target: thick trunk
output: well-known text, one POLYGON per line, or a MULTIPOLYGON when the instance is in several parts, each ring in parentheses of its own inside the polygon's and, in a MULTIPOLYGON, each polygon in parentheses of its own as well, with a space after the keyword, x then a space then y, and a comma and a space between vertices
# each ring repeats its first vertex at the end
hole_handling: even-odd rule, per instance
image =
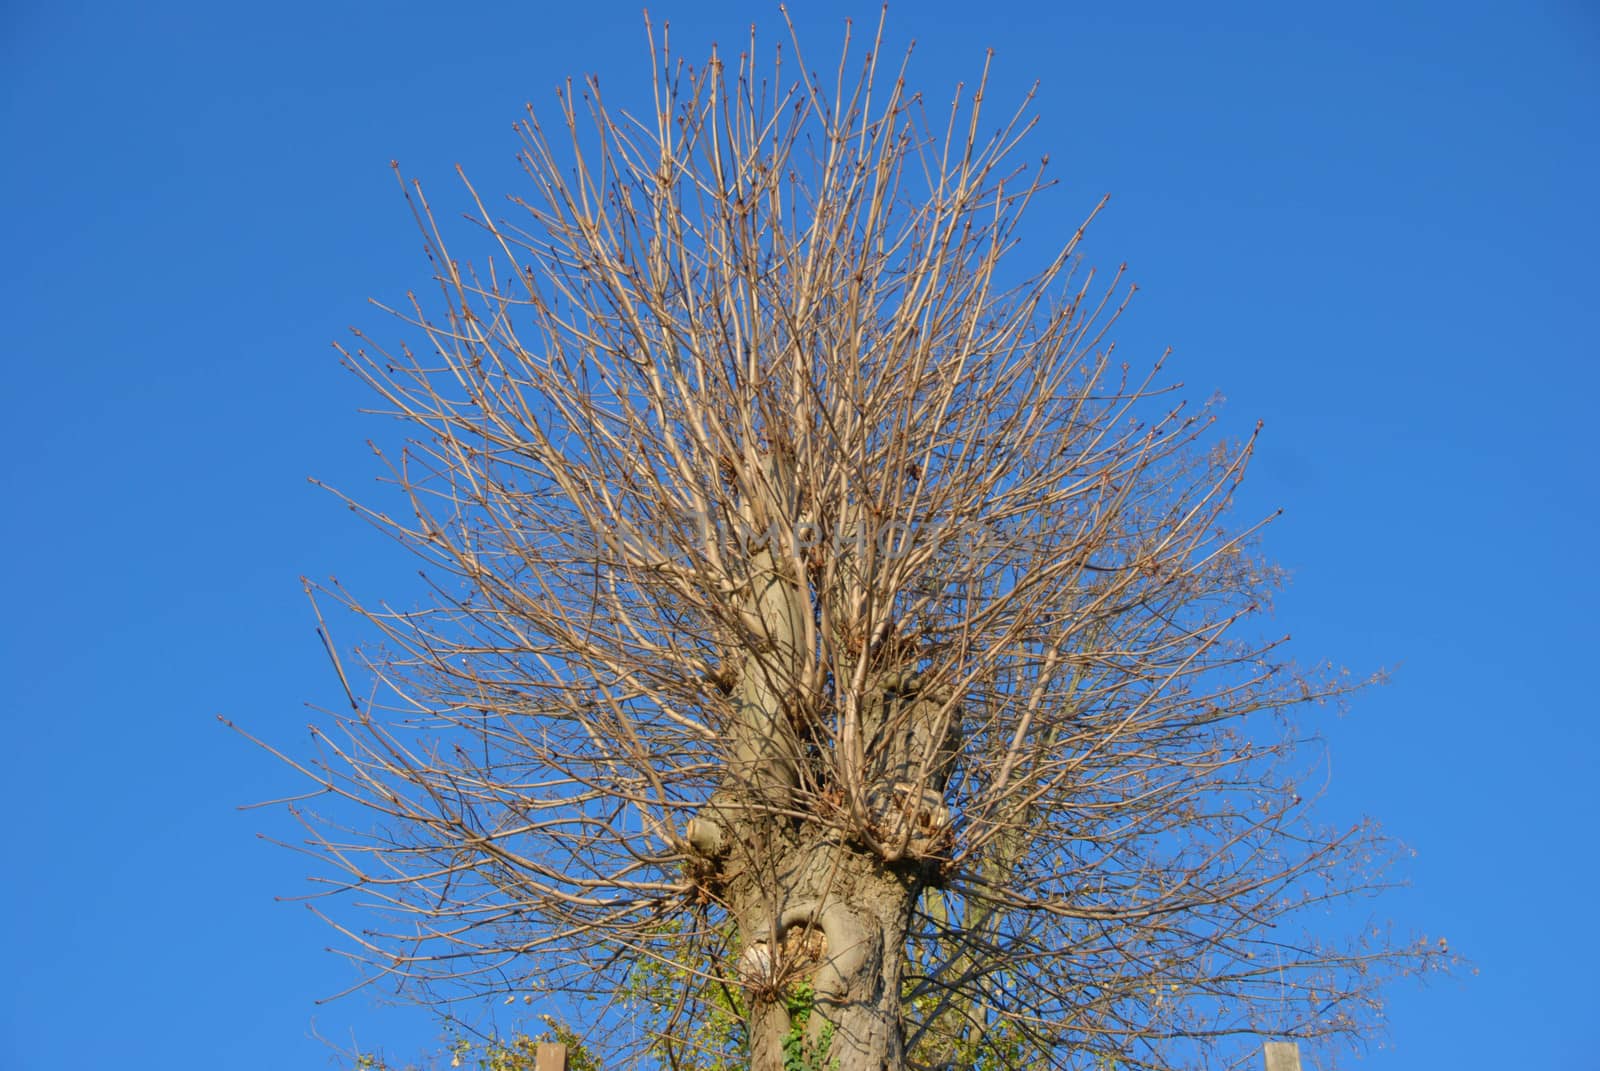
MULTIPOLYGON (((789 760, 798 748, 771 749, 764 763, 756 752, 737 782, 731 779, 703 811, 690 831, 690 842, 716 866, 718 897, 728 906, 738 928, 741 952, 735 972, 748 997, 750 1065, 756 1071, 786 1071, 797 1066, 818 1071, 897 1071, 904 1067, 902 1000, 906 937, 912 909, 949 834, 949 816, 941 797, 956 755, 956 713, 944 694, 899 676, 875 684, 861 720, 872 744, 868 751, 865 822, 854 828, 838 825, 837 815, 815 822, 783 805, 798 767, 789 760)), ((820 766, 807 776, 827 778, 820 766)))
POLYGON ((901 999, 905 939, 911 907, 921 885, 912 877, 885 866, 877 856, 831 840, 790 851, 774 886, 785 890, 780 904, 753 884, 734 906, 746 944, 741 963, 750 999, 750 1067, 756 1071, 781 1071, 798 1059, 803 1067, 844 1071, 895 1071, 903 1066, 901 999))
MULTIPOLYGON (((861 719, 869 737, 866 821, 854 829, 785 811, 775 798, 793 782, 769 772, 764 781, 749 776, 723 796, 749 800, 743 807, 713 800, 690 838, 699 850, 718 859, 719 897, 729 907, 739 931, 741 953, 736 973, 748 996, 750 1065, 756 1071, 785 1071, 796 1066, 822 1071, 898 1071, 905 1066, 902 1003, 906 936, 914 903, 935 870, 929 866, 947 844, 950 818, 941 798, 957 752, 957 713, 945 694, 899 675, 875 685, 861 719), (711 839, 701 835, 714 826, 719 832, 714 851, 705 851, 711 839)), ((774 770, 792 769, 784 751, 774 770)))
MULTIPOLYGON (((685 831, 687 842, 700 859, 708 894, 727 906, 739 931, 740 951, 735 974, 747 993, 750 1065, 755 1071, 785 1071, 796 1066, 821 1071, 897 1071, 904 1066, 902 996, 906 936, 912 909, 927 874, 927 863, 948 841, 950 820, 942 795, 958 751, 959 715, 947 692, 924 688, 918 674, 898 667, 878 672, 864 694, 840 711, 813 709, 818 692, 807 683, 814 651, 812 602, 799 567, 769 544, 751 548, 738 679, 728 682, 732 715, 722 782, 685 831), (826 814, 806 812, 826 792, 839 801, 826 814), (818 739, 830 742, 826 757, 814 753, 818 739)), ((794 514, 771 498, 778 474, 763 457, 763 480, 752 481, 746 519, 753 527, 794 514)))

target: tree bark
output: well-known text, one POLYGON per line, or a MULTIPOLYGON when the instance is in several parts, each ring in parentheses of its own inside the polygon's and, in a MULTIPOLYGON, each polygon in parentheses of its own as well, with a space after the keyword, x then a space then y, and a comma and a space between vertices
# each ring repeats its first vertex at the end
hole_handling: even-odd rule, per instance
POLYGON ((752 972, 745 977, 750 998, 750 1067, 756 1071, 782 1071, 788 1051, 798 1046, 813 1068, 843 1071, 893 1071, 903 1066, 902 991, 905 940, 913 903, 921 889, 921 880, 905 868, 888 866, 873 852, 830 839, 787 852, 774 887, 784 890, 780 904, 756 883, 736 897, 735 911, 747 950, 741 961, 766 970, 764 975, 752 972), (798 1018, 806 1019, 799 1036, 792 1032, 798 1018))
MULTIPOLYGON (((808 727, 827 720, 805 688, 812 609, 803 571, 770 541, 749 548, 744 649, 732 687, 727 758, 720 785, 684 832, 689 846, 704 859, 739 931, 740 949, 732 972, 747 992, 750 1067, 756 1071, 783 1071, 795 1061, 819 1071, 897 1071, 904 1066, 902 999, 905 943, 912 910, 929 874, 925 862, 949 833, 943 793, 958 750, 959 716, 947 693, 925 689, 918 673, 896 666, 889 650, 862 654, 887 661, 853 708, 856 718, 837 717, 833 747, 854 754, 818 757, 806 744, 808 727), (804 812, 826 793, 840 801, 827 815, 804 812)), ((744 519, 757 531, 789 513, 772 496, 776 473, 771 455, 750 466, 744 519)))
POLYGON ((942 795, 953 761, 950 707, 936 694, 921 694, 903 680, 875 688, 863 720, 877 739, 868 767, 873 777, 867 827, 849 832, 836 823, 773 815, 739 824, 733 838, 741 857, 731 866, 727 894, 742 939, 741 972, 749 998, 750 1066, 756 1071, 783 1071, 798 1045, 802 1065, 820 1071, 897 1071, 905 1065, 902 1002, 906 939, 912 911, 930 876, 926 857, 948 833, 942 795))

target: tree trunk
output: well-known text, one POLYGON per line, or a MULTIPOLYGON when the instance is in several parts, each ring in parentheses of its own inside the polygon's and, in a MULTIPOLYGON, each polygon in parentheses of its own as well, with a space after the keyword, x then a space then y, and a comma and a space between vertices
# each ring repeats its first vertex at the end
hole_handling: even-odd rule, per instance
MULTIPOLYGON (((878 671, 851 718, 838 718, 831 762, 808 758, 803 735, 826 718, 804 683, 811 656, 806 626, 813 614, 803 575, 769 543, 752 549, 745 619, 748 635, 731 695, 729 746, 721 784, 685 831, 690 846, 703 858, 738 928, 741 949, 734 973, 748 995, 750 1066, 755 1071, 781 1071, 798 1065, 812 1071, 897 1071, 903 1067, 902 985, 910 914, 926 878, 925 863, 948 833, 949 816, 941 798, 958 750, 959 715, 946 693, 924 690, 917 673, 893 667, 878 671), (803 810, 831 791, 849 814, 806 815, 803 810)), ((746 520, 754 527, 791 513, 771 504, 749 507, 746 520)), ((762 488, 780 483, 766 455, 762 488)), ((765 502, 753 488, 746 501, 765 502)))
POLYGON ((753 882, 735 894, 735 912, 744 941, 741 968, 750 998, 750 1065, 753 1071, 783 1071, 787 1057, 799 1056, 803 1067, 844 1071, 896 1071, 903 1066, 901 1000, 905 939, 913 903, 922 886, 919 878, 887 865, 875 854, 830 840, 782 851, 775 883, 753 882), (775 903, 763 889, 784 889, 782 903, 775 903))

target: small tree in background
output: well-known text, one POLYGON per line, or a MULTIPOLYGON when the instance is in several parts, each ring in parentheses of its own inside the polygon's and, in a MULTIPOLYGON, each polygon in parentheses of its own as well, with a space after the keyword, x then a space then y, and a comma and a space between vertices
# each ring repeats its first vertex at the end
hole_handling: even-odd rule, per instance
POLYGON ((453 257, 420 188, 407 189, 436 271, 437 296, 394 311, 418 344, 391 348, 367 338, 345 358, 412 432, 389 462, 404 512, 350 503, 425 561, 432 601, 405 611, 330 590, 384 637, 366 652, 372 695, 317 729, 320 757, 293 761, 325 791, 370 812, 372 828, 350 831, 305 814, 334 885, 379 908, 343 930, 358 954, 426 1000, 470 993, 601 992, 629 1004, 628 1030, 589 1038, 606 1067, 642 1054, 672 1068, 1143 1067, 1234 1065, 1262 1034, 1357 1043, 1375 1028, 1381 984, 1440 964, 1444 952, 1359 926, 1339 941, 1304 926, 1305 912, 1380 889, 1388 847, 1370 827, 1322 829, 1297 791, 1299 711, 1347 692, 1343 679, 1298 671, 1253 631, 1280 577, 1226 515, 1255 441, 1229 446, 1162 384, 1160 362, 1141 370, 1115 359, 1106 332, 1125 302, 1121 282, 1079 273, 1076 232, 1026 276, 1014 261, 1025 209, 1049 182, 1019 155, 1030 104, 994 123, 984 100, 989 71, 946 104, 917 97, 880 53, 881 28, 868 53, 814 74, 793 48, 759 71, 755 39, 736 64, 686 65, 651 34, 652 93, 641 112, 611 111, 593 81, 561 95, 561 148, 532 114, 523 128, 527 190, 504 220, 471 193, 490 252, 474 266, 453 257))

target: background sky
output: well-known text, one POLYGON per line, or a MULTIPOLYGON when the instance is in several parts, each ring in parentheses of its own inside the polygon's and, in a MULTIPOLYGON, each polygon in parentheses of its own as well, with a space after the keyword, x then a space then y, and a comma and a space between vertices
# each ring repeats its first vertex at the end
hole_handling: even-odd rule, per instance
MULTIPOLYGON (((289 772, 217 724, 217 713, 292 749, 305 746, 306 707, 336 696, 297 577, 337 575, 370 595, 414 596, 414 572, 307 476, 361 492, 377 472, 362 442, 379 431, 329 345, 351 324, 388 329, 366 298, 396 300, 428 272, 388 165, 396 157, 448 215, 468 207, 451 171, 458 161, 488 195, 518 191, 513 128, 525 100, 547 107, 564 75, 598 72, 613 102, 648 99, 638 4, 79 3, 11 0, 0 6, 0 192, 5 214, 3 493, 5 737, 0 1063, 9 1068, 323 1068, 330 1038, 412 1055, 437 1034, 428 1017, 359 995, 317 1007, 352 979, 323 924, 274 895, 304 893, 308 861, 256 839, 293 834, 280 814, 235 808, 299 789, 289 772)), ((1322 727, 1333 751, 1328 818, 1373 814, 1415 851, 1408 888, 1378 910, 1473 957, 1480 974, 1393 992, 1390 1038, 1365 1061, 1373 1069, 1595 1067, 1597 831, 1595 448, 1600 16, 1592 2, 1258 4, 937 2, 892 9, 892 41, 918 40, 911 81, 939 100, 997 49, 997 102, 1041 78, 1034 151, 1049 153, 1062 186, 1032 218, 1042 247, 1063 238, 1103 192, 1114 195, 1086 250, 1103 267, 1127 260, 1143 290, 1118 335, 1130 358, 1177 347, 1176 374, 1198 400, 1221 390, 1231 431, 1267 424, 1245 506, 1287 510, 1267 544, 1296 578, 1275 612, 1303 658, 1394 670, 1393 681, 1322 727)), ((741 45, 752 18, 777 37, 776 4, 659 2, 685 55, 741 45)), ((796 2, 813 64, 835 54, 845 14, 874 22, 873 6, 796 2)))

